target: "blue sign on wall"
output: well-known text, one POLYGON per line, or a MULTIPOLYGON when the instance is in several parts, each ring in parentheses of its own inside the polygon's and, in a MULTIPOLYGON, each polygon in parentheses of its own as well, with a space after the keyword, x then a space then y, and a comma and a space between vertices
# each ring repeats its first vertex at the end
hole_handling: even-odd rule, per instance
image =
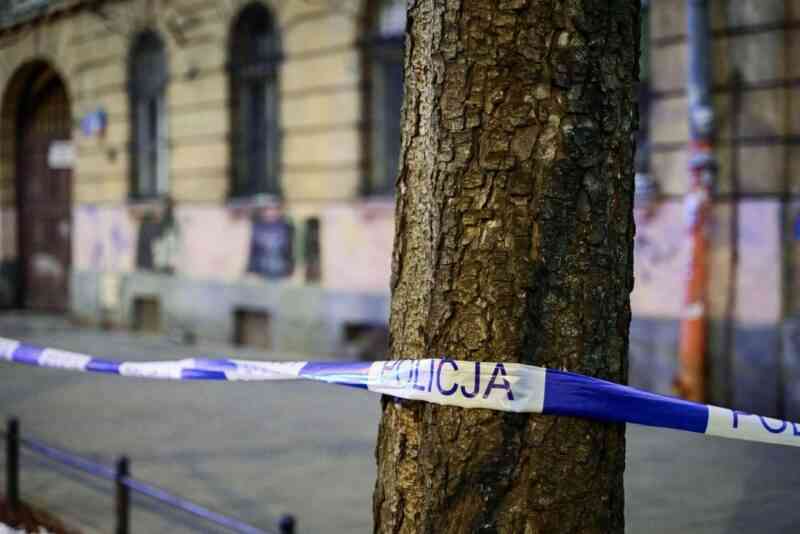
POLYGON ((83 135, 89 137, 99 135, 103 135, 107 124, 107 115, 104 109, 99 108, 86 114, 80 121, 80 128, 83 135))

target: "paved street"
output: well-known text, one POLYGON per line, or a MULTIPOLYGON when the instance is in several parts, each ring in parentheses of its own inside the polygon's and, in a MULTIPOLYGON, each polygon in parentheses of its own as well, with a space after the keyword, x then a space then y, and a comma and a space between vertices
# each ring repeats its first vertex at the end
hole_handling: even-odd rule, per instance
MULTIPOLYGON (((269 527, 282 512, 298 515, 300 533, 339 534, 370 531, 370 500, 375 471, 373 449, 378 417, 377 396, 357 390, 310 383, 235 384, 154 382, 47 370, 4 364, 0 365, 0 416, 19 415, 25 433, 109 463, 121 452, 131 456, 133 474, 207 506, 261 527, 269 527)), ((795 503, 800 484, 800 449, 740 443, 683 433, 630 426, 626 484, 628 533, 695 533, 712 534, 796 532, 800 521, 800 508, 795 503)), ((228 355, 258 359, 304 359, 299 355, 280 355, 216 346, 185 347, 163 338, 132 336, 126 333, 78 329, 60 319, 0 314, 0 336, 113 358, 145 360, 204 355, 228 355)), ((68 521, 101 532, 111 532, 113 502, 108 484, 86 479, 76 482, 25 454, 22 484, 24 497, 68 521)), ((165 532, 219 532, 212 527, 141 501, 133 513, 134 533, 145 534, 165 532)))

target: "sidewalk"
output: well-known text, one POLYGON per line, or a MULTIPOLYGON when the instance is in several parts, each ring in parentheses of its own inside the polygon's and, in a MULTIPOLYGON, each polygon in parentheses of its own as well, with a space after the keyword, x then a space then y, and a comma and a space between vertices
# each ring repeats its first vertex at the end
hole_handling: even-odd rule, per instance
MULTIPOLYGON (((377 397, 369 393, 322 384, 178 382, 134 380, 7 365, 0 366, 0 417, 19 415, 23 430, 41 439, 109 463, 121 452, 130 455, 133 474, 203 505, 261 527, 269 527, 283 512, 297 514, 300 532, 360 533, 371 526, 369 498, 374 480, 373 449, 379 415, 377 397)), ((206 345, 193 347, 177 345, 161 338, 132 336, 123 332, 103 332, 76 328, 58 319, 0 315, 0 335, 115 359, 148 360, 204 355, 264 359, 299 359, 289 356, 206 345)), ((113 531, 113 502, 109 485, 95 481, 79 485, 53 470, 38 469, 33 458, 23 457, 22 496, 32 498, 55 515, 106 533, 113 531)), ((198 532, 189 528, 201 525, 171 512, 163 514, 134 505, 132 520, 135 533, 198 532)), ((207 532, 219 532, 213 526, 206 525, 207 532)))
MULTIPOLYGON (((0 368, 0 417, 20 416, 25 433, 109 463, 121 452, 131 456, 133 474, 185 497, 260 527, 270 527, 281 513, 294 513, 298 518, 299 534, 371 532, 371 494, 375 474, 373 449, 379 415, 378 397, 364 391, 312 383, 172 383, 124 379, 2 364, 0 368)), ((715 534, 796 532, 800 521, 800 508, 794 503, 800 483, 800 449, 735 442, 672 431, 629 426, 626 483, 627 533, 692 533, 715 534)), ((307 359, 301 357, 205 345, 189 347, 172 343, 167 339, 76 328, 59 318, 0 314, 0 336, 117 359, 148 360, 204 355, 264 359, 307 359)), ((77 483, 51 468, 43 469, 35 458, 23 456, 22 495, 65 520, 108 533, 113 525, 111 485, 89 480, 77 483)), ((220 532, 213 527, 139 500, 131 517, 135 533, 220 532)))

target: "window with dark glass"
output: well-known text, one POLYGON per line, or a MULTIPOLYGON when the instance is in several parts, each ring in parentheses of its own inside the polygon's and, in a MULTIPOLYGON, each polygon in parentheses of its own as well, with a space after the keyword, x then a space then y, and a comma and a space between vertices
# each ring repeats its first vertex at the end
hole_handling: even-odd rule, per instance
POLYGON ((398 170, 401 129, 401 112, 403 97, 404 34, 406 23, 406 9, 405 0, 374 0, 368 5, 366 37, 363 46, 366 88, 365 104, 366 116, 365 140, 367 165, 364 187, 365 193, 371 195, 388 195, 393 193, 395 176, 398 170))
POLYGON ((261 194, 280 195, 280 135, 278 118, 279 112, 279 68, 281 60, 280 44, 274 21, 267 8, 259 4, 252 4, 241 11, 232 29, 229 62, 230 75, 231 159, 231 181, 230 194, 233 198, 261 194))
POLYGON ((165 92, 168 79, 168 72, 164 44, 155 33, 149 31, 137 35, 132 47, 129 68, 129 85, 131 124, 131 196, 141 198, 158 197, 167 193, 169 188, 168 169, 168 141, 166 123, 165 92))

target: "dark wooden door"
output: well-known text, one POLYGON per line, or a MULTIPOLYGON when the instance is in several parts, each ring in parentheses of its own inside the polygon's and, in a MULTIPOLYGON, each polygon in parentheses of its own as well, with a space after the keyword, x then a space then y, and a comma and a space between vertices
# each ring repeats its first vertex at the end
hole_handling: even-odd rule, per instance
POLYGON ((22 297, 24 307, 44 311, 63 311, 67 309, 71 255, 71 170, 67 161, 52 158, 62 152, 71 137, 70 116, 68 98, 63 84, 56 76, 44 74, 33 79, 19 118, 18 171, 17 176, 20 226, 19 231, 23 278, 22 297))

